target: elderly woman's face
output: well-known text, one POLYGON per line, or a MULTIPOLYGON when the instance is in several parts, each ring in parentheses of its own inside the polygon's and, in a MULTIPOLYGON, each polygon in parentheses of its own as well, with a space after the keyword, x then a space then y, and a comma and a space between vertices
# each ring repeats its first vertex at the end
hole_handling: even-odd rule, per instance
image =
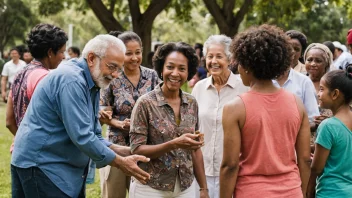
POLYGON ((187 57, 182 54, 182 53, 174 51, 175 52, 172 52, 166 57, 165 62, 163 68, 162 75, 164 83, 163 87, 164 85, 170 91, 178 91, 183 84, 187 81, 188 73, 188 61, 187 57))
POLYGON ((229 62, 229 61, 225 53, 225 49, 224 49, 223 45, 219 44, 213 44, 208 47, 206 57, 206 66, 209 72, 212 76, 217 76, 224 75, 227 70, 228 70, 229 62))
POLYGON ((319 49, 312 49, 307 52, 306 59, 305 63, 306 69, 309 75, 313 78, 320 79, 326 72, 328 65, 324 57, 324 54, 325 52, 319 49))

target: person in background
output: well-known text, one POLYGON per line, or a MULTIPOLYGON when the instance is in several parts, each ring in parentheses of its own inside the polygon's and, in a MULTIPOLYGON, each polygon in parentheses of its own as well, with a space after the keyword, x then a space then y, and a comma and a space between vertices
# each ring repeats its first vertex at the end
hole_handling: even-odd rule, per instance
MULTIPOLYGON (((306 73, 305 65, 301 64, 298 58, 302 58, 302 48, 297 44, 301 43, 296 39, 292 38, 299 37, 302 39, 304 35, 298 32, 292 30, 285 33, 291 38, 290 41, 293 51, 293 55, 291 65, 288 69, 284 74, 276 78, 273 82, 275 86, 284 88, 285 89, 299 97, 303 103, 307 113, 312 130, 315 128, 314 117, 318 116, 320 115, 318 105, 316 99, 316 94, 314 86, 310 78, 302 73, 306 73), (292 68, 292 65, 298 65, 294 62, 298 62, 299 67, 303 67, 305 72, 302 72, 302 69, 300 69, 301 73, 300 73, 292 68)), ((307 46, 305 41, 304 42, 304 51, 307 46)), ((312 145, 315 143, 311 141, 312 145)))
POLYGON ((4 65, 1 75, 2 75, 1 82, 1 88, 2 98, 4 102, 7 102, 7 90, 10 89, 11 86, 13 82, 15 75, 20 71, 26 66, 26 62, 25 62, 22 60, 20 60, 20 56, 19 51, 15 48, 14 48, 10 50, 10 52, 11 60, 4 65))
POLYGON ((341 43, 337 41, 334 41, 333 43, 335 47, 335 50, 333 55, 334 57, 334 61, 333 63, 336 69, 345 70, 348 65, 352 64, 352 55, 349 53, 344 51, 341 43))
POLYGON ((199 128, 200 132, 204 133, 204 139, 205 145, 202 149, 204 157, 205 172, 207 180, 207 184, 209 191, 210 198, 219 198, 219 183, 220 165, 222 160, 223 148, 223 138, 222 113, 224 105, 234 99, 238 95, 248 91, 248 88, 243 85, 242 81, 233 74, 229 69, 230 60, 232 55, 229 50, 232 39, 224 35, 212 35, 205 41, 203 51, 205 56, 206 66, 210 76, 205 79, 198 82, 192 90, 192 94, 196 99, 199 106, 199 110, 198 114, 199 118, 199 128))
MULTIPOLYGON (((330 50, 326 45, 318 43, 311 43, 307 48, 304 54, 305 65, 309 77, 314 84, 316 95, 319 91, 319 86, 320 80, 324 74, 326 74, 328 71, 335 70, 333 63, 333 56, 330 50)), ((319 107, 320 116, 316 116, 314 119, 315 126, 311 127, 314 138, 313 137, 312 142, 314 142, 315 136, 315 132, 320 123, 325 119, 332 116, 332 112, 328 109, 326 109, 319 107)), ((317 101, 318 104, 318 98, 317 101)))
POLYGON ((143 198, 147 197, 160 198, 187 198, 194 197, 195 193, 195 177, 201 187, 200 190, 200 198, 208 198, 208 191, 205 177, 202 152, 200 148, 204 143, 200 135, 194 133, 198 130, 198 106, 194 97, 180 90, 181 85, 194 76, 199 62, 194 49, 189 45, 182 42, 177 43, 168 43, 162 46, 157 50, 153 60, 153 64, 159 76, 165 81, 154 88, 154 90, 140 97, 134 107, 132 113, 130 129, 130 138, 131 152, 134 154, 140 154, 151 158, 151 161, 147 163, 141 163, 138 165, 152 176, 145 186, 132 178, 129 196, 131 198, 143 198))
POLYGON ((274 26, 262 25, 258 27, 253 27, 239 34, 235 37, 231 46, 231 51, 238 66, 238 70, 244 85, 250 86, 250 91, 234 98, 224 106, 222 118, 224 133, 224 149, 220 172, 220 198, 238 197, 290 197, 301 198, 305 197, 310 172, 309 121, 301 100, 293 94, 283 89, 273 85, 272 79, 283 74, 291 64, 292 49, 290 45, 289 37, 280 29, 274 26))
POLYGON ((312 198, 319 197, 319 198, 342 197, 352 197, 352 155, 352 112, 350 109, 349 105, 352 101, 352 67, 348 66, 345 71, 337 70, 329 72, 322 77, 320 83, 320 89, 318 94, 320 106, 327 109, 332 109, 333 117, 326 119, 319 125, 315 147, 315 151, 311 168, 311 177, 310 175, 307 197, 312 198))
MULTIPOLYGON (((35 59, 16 75, 13 82, 11 90, 9 94, 6 115, 6 126, 15 137, 18 128, 23 118, 37 84, 49 73, 49 69, 55 69, 60 64, 66 48, 66 42, 68 39, 66 33, 61 28, 48 24, 37 24, 30 32, 26 41, 30 51, 28 53, 33 55, 35 59)), ((13 147, 13 143, 9 151, 12 152, 13 147)))
POLYGON ((348 49, 351 55, 352 53, 352 29, 350 29, 347 34, 347 43, 348 49))
POLYGON ((23 60, 27 63, 25 64, 29 64, 33 59, 31 52, 27 49, 23 52, 23 60))
POLYGON ((68 48, 68 54, 70 58, 70 59, 75 58, 79 58, 80 56, 80 49, 78 47, 72 46, 68 48))
POLYGON ((201 67, 205 67, 205 60, 203 52, 203 45, 199 43, 195 43, 194 48, 196 51, 197 56, 199 57, 199 62, 200 60, 199 65, 201 67))
POLYGON ((307 72, 305 68, 305 65, 301 62, 303 62, 303 54, 308 44, 307 37, 302 33, 296 30, 290 30, 286 32, 286 36, 287 35, 291 38, 290 42, 294 51, 294 54, 291 66, 294 70, 305 75, 307 74, 307 72))
MULTIPOLYGON (((38 84, 22 121, 16 133, 15 144, 11 162, 12 192, 12 197, 29 197, 33 198, 44 197, 85 197, 85 181, 88 170, 89 158, 96 162, 98 168, 109 165, 118 167, 128 174, 133 175, 144 184, 151 176, 136 166, 138 161, 146 162, 150 160, 142 156, 130 155, 130 148, 111 144, 103 139, 101 135, 101 126, 98 119, 99 99, 99 89, 108 86, 111 80, 118 76, 118 72, 122 67, 126 48, 122 41, 110 35, 98 35, 89 41, 84 48, 82 58, 67 61, 51 72, 38 84)), ((49 58, 54 58, 53 55, 49 53, 49 58)), ((56 62, 61 60, 55 56, 56 62)))
MULTIPOLYGON (((130 142, 129 135, 131 114, 138 98, 143 95, 153 90, 161 82, 156 71, 142 66, 142 52, 143 48, 141 38, 135 33, 130 31, 122 32, 113 31, 108 33, 122 40, 126 47, 126 51, 124 61, 124 71, 119 76, 111 82, 107 88, 101 91, 100 102, 100 106, 107 106, 111 107, 112 113, 111 119, 109 119, 110 115, 106 112, 101 112, 100 123, 108 125, 107 132, 109 142, 123 146, 129 146, 130 142)), ((107 166, 101 169, 100 168, 101 181, 100 179, 101 185, 102 198, 126 198, 126 190, 129 191, 130 177, 117 168, 115 167, 107 166)))

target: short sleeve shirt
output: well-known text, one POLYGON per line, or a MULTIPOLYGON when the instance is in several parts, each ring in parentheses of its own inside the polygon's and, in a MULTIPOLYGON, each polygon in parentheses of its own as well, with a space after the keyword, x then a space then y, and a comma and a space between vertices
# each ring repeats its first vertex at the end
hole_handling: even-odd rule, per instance
POLYGON ((26 66, 26 63, 24 61, 20 60, 19 60, 18 64, 15 64, 11 59, 9 62, 5 63, 3 70, 1 75, 3 76, 7 76, 8 78, 8 82, 12 84, 14 80, 15 75, 20 71, 26 66))
MULTIPOLYGON (((132 110, 137 100, 140 96, 145 94, 153 90, 161 81, 158 77, 156 71, 141 66, 140 69, 141 73, 139 81, 137 87, 136 87, 129 81, 128 77, 124 74, 113 80, 107 88, 101 91, 100 101, 100 105, 104 106, 108 106, 112 105, 114 107, 112 116, 120 121, 124 121, 127 117, 129 119, 131 116, 132 110)), ((128 131, 121 130, 121 129, 108 126, 108 137, 109 141, 115 144, 124 145, 129 145, 129 135, 128 131)))
POLYGON ((339 119, 335 117, 331 117, 323 121, 318 127, 316 143, 329 150, 331 150, 327 160, 322 174, 317 180, 316 193, 316 197, 322 198, 339 197, 352 197, 352 154, 352 131, 343 124, 339 119))
MULTIPOLYGON (((139 98, 133 110, 131 119, 130 140, 131 148, 132 152, 141 145, 158 145, 172 140, 186 133, 194 133, 198 126, 198 106, 194 97, 180 90, 181 96, 180 112, 181 116, 180 124, 177 125, 173 110, 164 97, 161 88, 162 84, 159 84, 154 90, 139 98)), ((151 175, 151 179, 146 184, 155 189, 165 191, 174 191, 177 174, 180 177, 181 191, 183 191, 190 187, 194 178, 192 158, 191 151, 182 149, 174 149, 147 163, 140 163, 139 166, 151 175)))

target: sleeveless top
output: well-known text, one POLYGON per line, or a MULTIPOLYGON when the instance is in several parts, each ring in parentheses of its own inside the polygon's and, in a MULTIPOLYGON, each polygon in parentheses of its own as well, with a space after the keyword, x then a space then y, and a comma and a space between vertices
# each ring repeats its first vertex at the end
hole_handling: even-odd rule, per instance
POLYGON ((301 189, 301 182, 300 175, 296 161, 295 148, 296 138, 300 128, 301 122, 301 117, 298 108, 295 96, 281 88, 278 92, 266 94, 250 91, 239 96, 245 104, 246 118, 245 123, 241 132, 241 151, 238 178, 234 193, 234 197, 268 197, 272 198, 277 197, 303 197, 301 189))
POLYGON ((26 67, 17 74, 12 85, 11 94, 12 94, 13 108, 17 127, 19 126, 23 118, 29 104, 31 97, 38 82, 44 77, 48 74, 49 70, 44 67, 41 62, 34 60, 29 63, 27 67, 26 67))

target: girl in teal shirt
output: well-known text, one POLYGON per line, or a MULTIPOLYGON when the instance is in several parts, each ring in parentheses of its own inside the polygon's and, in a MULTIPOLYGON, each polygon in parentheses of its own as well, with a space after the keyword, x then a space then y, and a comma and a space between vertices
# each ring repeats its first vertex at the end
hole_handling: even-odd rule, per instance
POLYGON ((352 112, 350 109, 349 105, 352 99, 352 66, 349 66, 346 71, 340 70, 335 70, 328 73, 323 76, 320 82, 320 89, 318 94, 320 107, 332 110, 334 116, 323 121, 319 126, 317 132, 317 138, 315 144, 315 151, 311 168, 311 173, 307 193, 307 197, 330 198, 348 198, 352 197, 352 112))

